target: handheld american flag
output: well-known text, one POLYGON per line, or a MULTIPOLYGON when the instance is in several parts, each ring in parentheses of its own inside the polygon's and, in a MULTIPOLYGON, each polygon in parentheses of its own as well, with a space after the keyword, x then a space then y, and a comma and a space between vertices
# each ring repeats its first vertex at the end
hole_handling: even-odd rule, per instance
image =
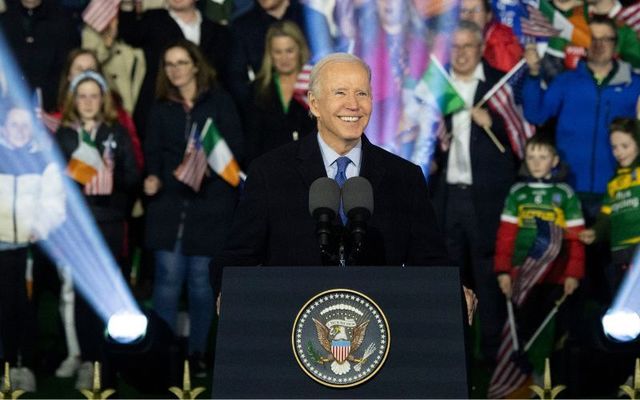
MULTIPOLYGON (((521 306, 525 301, 532 287, 548 273, 553 262, 559 253, 562 245, 563 237, 563 229, 552 221, 546 221, 536 218, 537 236, 523 264, 520 268, 514 282, 513 287, 512 301, 516 307, 521 306)), ((501 338, 501 345, 498 352, 497 365, 490 382, 487 398, 504 398, 519 388, 529 378, 529 372, 521 354, 519 355, 511 336, 508 320, 503 327, 501 338)))
POLYGON ((207 167, 207 161, 206 156, 202 147, 202 143, 200 139, 200 135, 196 135, 196 124, 193 124, 184 155, 183 160, 173 173, 176 179, 181 182, 192 188, 195 192, 199 192, 207 167))

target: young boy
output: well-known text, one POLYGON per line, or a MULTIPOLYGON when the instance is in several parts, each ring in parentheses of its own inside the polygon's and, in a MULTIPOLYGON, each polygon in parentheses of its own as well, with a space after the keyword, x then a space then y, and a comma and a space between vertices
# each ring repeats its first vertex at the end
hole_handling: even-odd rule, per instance
POLYGON ((571 187, 564 183, 557 182, 553 172, 560 162, 554 145, 543 137, 535 136, 528 141, 525 150, 525 159, 528 176, 526 182, 518 183, 513 186, 505 202, 497 237, 494 266, 500 288, 507 298, 511 296, 513 279, 517 273, 518 268, 524 261, 537 235, 536 218, 553 222, 563 228, 565 232, 562 249, 554 261, 547 275, 542 278, 542 282, 563 285, 565 294, 572 294, 579 285, 579 280, 584 274, 584 248, 577 238, 577 233, 584 229, 584 222, 579 201, 571 187))

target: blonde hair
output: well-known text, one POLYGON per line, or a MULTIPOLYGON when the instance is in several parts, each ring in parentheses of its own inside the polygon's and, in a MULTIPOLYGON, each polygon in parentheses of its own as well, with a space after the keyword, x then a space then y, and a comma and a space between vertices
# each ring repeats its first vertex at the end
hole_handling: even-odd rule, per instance
POLYGON ((297 72, 299 72, 308 61, 310 57, 310 51, 303 33, 297 24, 291 21, 284 20, 273 23, 269 28, 266 35, 265 44, 265 50, 261 67, 256 78, 256 85, 257 97, 265 97, 270 84, 272 82, 274 69, 273 62, 271 55, 273 39, 277 37, 288 37, 292 39, 299 48, 297 72))
POLYGON ((84 83, 90 81, 95 83, 100 90, 102 97, 102 101, 99 113, 97 116, 103 122, 109 125, 117 121, 118 115, 113 103, 111 94, 108 89, 105 91, 102 85, 89 75, 77 82, 73 89, 69 89, 64 99, 62 111, 62 124, 66 126, 71 126, 78 122, 81 118, 77 111, 75 103, 78 88, 84 83))

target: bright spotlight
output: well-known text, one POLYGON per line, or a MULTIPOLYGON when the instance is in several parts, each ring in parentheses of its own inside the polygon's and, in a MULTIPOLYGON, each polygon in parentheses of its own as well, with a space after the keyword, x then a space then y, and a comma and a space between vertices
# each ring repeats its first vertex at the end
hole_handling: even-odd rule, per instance
POLYGON ((640 333, 640 317, 637 313, 627 309, 610 310, 603 316, 602 321, 603 328, 606 335, 616 340, 623 342, 631 341, 637 338, 640 333))
POLYGON ((136 341, 141 338, 146 334, 148 322, 147 318, 142 314, 125 311, 117 313, 110 317, 108 321, 107 330, 109 337, 121 344, 128 344, 136 341))

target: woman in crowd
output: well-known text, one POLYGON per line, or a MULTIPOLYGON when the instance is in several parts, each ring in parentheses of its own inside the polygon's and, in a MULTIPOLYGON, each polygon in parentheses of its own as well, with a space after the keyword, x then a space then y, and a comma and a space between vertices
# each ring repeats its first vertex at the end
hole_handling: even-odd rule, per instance
POLYGON ((303 34, 300 29, 294 22, 284 20, 275 23, 270 27, 266 36, 265 51, 261 68, 253 85, 254 100, 247 113, 248 159, 250 160, 274 148, 295 140, 315 130, 315 121, 309 117, 306 101, 306 90, 296 90, 295 86, 299 75, 309 58, 309 50, 303 34))
MULTIPOLYGON (((56 139, 68 163, 67 172, 72 179, 76 181, 84 194, 90 210, 112 254, 118 262, 122 259, 125 236, 125 220, 129 211, 129 193, 135 190, 140 178, 130 137, 117 121, 117 114, 112 104, 112 98, 106 82, 101 75, 91 70, 87 70, 76 75, 70 83, 68 92, 63 105, 62 116, 62 126, 56 133, 56 139)), ((90 388, 93 373, 92 362, 103 358, 101 344, 104 325, 86 301, 76 295, 76 321, 82 321, 77 327, 78 335, 83 363, 78 372, 77 389, 90 388)))
POLYGON ((216 82, 215 73, 207 63, 196 45, 186 40, 180 40, 168 46, 162 55, 158 74, 155 103, 151 109, 147 126, 145 153, 148 175, 144 182, 144 191, 150 198, 147 209, 146 242, 149 248, 154 251, 156 264, 153 298, 154 309, 176 334, 178 305, 183 284, 187 282, 190 329, 188 349, 194 375, 201 376, 205 374, 204 354, 214 309, 213 293, 209 280, 209 262, 220 251, 230 226, 239 191, 208 168, 198 191, 176 179, 174 172, 181 163, 192 131, 199 135, 209 118, 235 156, 240 158, 242 149, 242 136, 239 119, 231 98, 216 82))
POLYGON ((65 217, 65 195, 62 182, 62 176, 56 164, 46 161, 42 155, 40 143, 34 138, 35 117, 29 108, 11 107, 3 118, 3 124, 0 128, 0 270, 2 274, 0 281, 0 350, 5 350, 1 358, 11 365, 11 377, 13 388, 32 392, 36 390, 35 377, 32 372, 36 342, 36 317, 32 303, 29 299, 25 281, 26 270, 33 242, 47 237, 48 233, 62 223, 65 217), (21 358, 21 366, 17 363, 21 358))

